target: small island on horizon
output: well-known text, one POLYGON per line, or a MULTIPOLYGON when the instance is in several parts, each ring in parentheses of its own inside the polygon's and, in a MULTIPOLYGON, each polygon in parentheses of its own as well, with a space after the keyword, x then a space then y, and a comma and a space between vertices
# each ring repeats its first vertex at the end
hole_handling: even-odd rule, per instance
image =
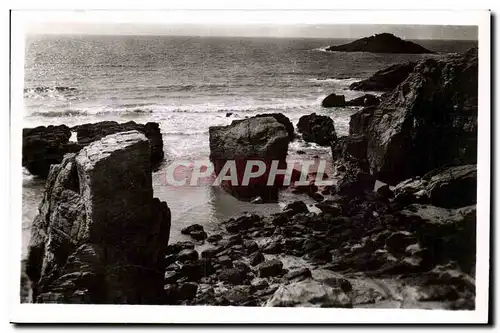
POLYGON ((434 54, 435 52, 427 49, 413 42, 404 40, 390 33, 381 33, 368 37, 362 38, 346 44, 330 46, 325 51, 355 52, 387 53, 425 54, 423 53, 434 54))

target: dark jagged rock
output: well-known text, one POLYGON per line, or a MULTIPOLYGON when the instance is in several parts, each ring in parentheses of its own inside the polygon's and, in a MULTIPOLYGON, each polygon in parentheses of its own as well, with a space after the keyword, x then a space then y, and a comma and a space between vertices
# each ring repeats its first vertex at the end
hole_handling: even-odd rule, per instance
POLYGON ((322 106, 326 108, 335 107, 342 107, 346 106, 345 96, 343 95, 338 95, 334 93, 332 93, 323 99, 322 104, 322 106))
POLYGON ((26 268, 27 274, 34 285, 33 300, 37 302, 140 304, 162 304, 163 269, 170 229, 170 210, 166 204, 153 197, 149 142, 144 135, 136 131, 130 131, 108 136, 84 148, 77 154, 67 154, 60 164, 53 165, 48 176, 43 200, 39 207, 39 213, 33 223, 26 268))
POLYGON ((369 170, 369 166, 366 159, 367 149, 367 142, 366 138, 362 135, 351 135, 349 136, 340 137, 332 147, 332 156, 335 160, 339 160, 342 162, 352 162, 358 164, 362 169, 369 170))
MULTIPOLYGON (((414 69, 417 63, 413 62, 407 62, 409 63, 396 64, 384 69, 378 71, 371 76, 367 79, 357 82, 352 83, 348 88, 352 90, 367 91, 379 91, 388 92, 394 89, 407 78, 414 69)), ((378 104, 379 102, 375 103, 378 104)))
POLYGON ((328 51, 357 52, 386 53, 408 53, 412 54, 431 53, 435 53, 415 43, 401 39, 390 33, 380 33, 372 36, 359 39, 350 43, 336 46, 331 46, 326 49, 328 51))
POLYGON ((77 140, 79 144, 85 145, 98 140, 108 135, 125 131, 136 130, 144 134, 148 138, 150 145, 150 150, 151 162, 154 167, 161 163, 164 157, 162 135, 158 123, 154 122, 149 122, 145 124, 138 124, 133 121, 131 121, 124 123, 119 123, 112 121, 105 121, 97 123, 79 125, 70 129, 77 132, 77 140))
POLYGON ((475 264, 476 244, 476 207, 472 206, 456 209, 448 209, 425 205, 413 204, 401 211, 397 213, 397 217, 398 223, 406 226, 406 228, 415 234, 422 246, 428 249, 431 257, 430 259, 434 265, 439 264, 444 264, 452 260, 458 262, 463 271, 469 273, 473 270, 475 264))
POLYGON ((366 171, 360 168, 352 167, 347 170, 340 179, 337 184, 337 193, 341 195, 350 196, 363 195, 361 194, 372 192, 374 188, 375 183, 375 179, 373 175, 366 171))
POLYGON ((264 202, 276 201, 279 189, 283 184, 283 177, 277 177, 272 185, 267 186, 270 167, 273 160, 278 161, 278 169, 286 169, 286 159, 290 137, 289 129, 273 115, 263 115, 256 117, 235 121, 227 126, 215 126, 209 128, 210 146, 210 159, 214 165, 215 174, 219 175, 223 170, 226 175, 231 172, 224 168, 228 161, 234 161, 236 166, 236 174, 237 182, 226 180, 222 181, 221 185, 225 190, 239 199, 248 201, 256 197, 261 197, 264 202), (244 172, 249 162, 260 161, 265 163, 266 171, 262 176, 249 179, 248 185, 242 184, 244 172))
POLYGON ((129 122, 121 124, 111 121, 105 121, 103 122, 81 125, 70 128, 66 125, 29 128, 23 129, 23 150, 22 165, 27 168, 31 174, 46 178, 51 164, 60 164, 65 153, 76 153, 83 147, 102 138, 107 135, 125 131, 136 130, 145 134, 149 141, 150 145, 150 150, 151 162, 154 167, 161 163, 164 155, 163 150, 163 144, 161 132, 157 123, 150 122, 144 125, 133 122, 129 122), (71 134, 72 131, 77 132, 77 142, 70 142, 71 134))
POLYGON ((403 204, 416 203, 427 203, 435 206, 447 208, 457 208, 475 204, 477 201, 477 174, 476 165, 461 165, 463 166, 445 167, 434 170, 424 176, 417 179, 410 179, 399 184, 395 188, 396 201, 403 204))
POLYGON ((379 98, 371 94, 366 94, 364 95, 348 101, 344 104, 347 106, 375 106, 379 104, 380 102, 379 98))
POLYGON ((288 134, 290 141, 294 140, 295 135, 293 123, 284 115, 281 113, 268 113, 266 114, 260 114, 255 116, 256 118, 263 117, 268 117, 270 116, 276 119, 276 121, 277 121, 284 126, 288 133, 288 134))
POLYGON ((204 229, 202 225, 198 224, 191 224, 193 225, 189 225, 189 226, 182 229, 181 230, 181 234, 188 235, 189 235, 193 232, 198 231, 203 231, 204 229))
POLYGON ((300 201, 295 201, 291 203, 290 203, 285 206, 284 211, 288 211, 289 210, 295 214, 301 213, 305 213, 309 212, 309 211, 306 204, 304 202, 300 201))
POLYGON ((264 278, 267 277, 275 276, 281 274, 283 270, 283 263, 279 260, 274 260, 266 261, 260 264, 258 268, 259 270, 259 276, 264 278))
POLYGON ((431 172, 422 178, 428 180, 428 184, 426 188, 431 204, 436 206, 448 208, 457 208, 475 204, 477 201, 477 174, 476 165, 465 165, 453 167, 444 168, 439 172, 431 172))
POLYGON ((367 141, 367 157, 372 171, 378 179, 391 185, 414 176, 421 176, 434 169, 447 165, 476 164, 477 158, 477 138, 478 64, 477 49, 472 49, 463 55, 452 55, 438 59, 428 59, 420 61, 408 78, 392 92, 385 95, 378 107, 368 107, 350 117, 350 134, 364 135, 367 141))
POLYGON ((41 127, 27 128, 23 129, 23 137, 22 164, 31 174, 40 176, 46 178, 49 172, 50 165, 55 164, 59 164, 62 160, 64 154, 75 152, 81 149, 80 145, 69 141, 71 134, 70 128, 65 125, 41 127))
POLYGON ((297 126, 298 130, 302 135, 304 141, 309 142, 314 142, 322 146, 330 146, 336 141, 337 137, 333 120, 327 116, 322 116, 315 113, 309 115, 303 116, 299 119, 297 126))

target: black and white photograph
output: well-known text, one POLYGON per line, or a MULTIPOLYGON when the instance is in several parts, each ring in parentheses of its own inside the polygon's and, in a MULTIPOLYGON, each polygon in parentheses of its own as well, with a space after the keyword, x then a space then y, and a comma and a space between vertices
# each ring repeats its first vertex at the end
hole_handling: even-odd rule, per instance
MULTIPOLYGON (((425 13, 408 11, 384 13, 365 11, 348 17, 341 12, 255 12, 199 11, 191 13, 171 11, 137 14, 132 11, 12 11, 11 115, 12 185, 13 214, 10 226, 15 243, 17 309, 29 309, 33 316, 16 316, 18 322, 33 321, 49 303, 66 312, 72 305, 79 322, 85 322, 84 311, 105 311, 98 306, 124 306, 122 322, 145 322, 134 317, 148 308, 167 314, 183 310, 184 316, 160 317, 157 322, 234 321, 260 322, 258 314, 268 315, 264 322, 308 322, 315 320, 297 313, 322 314, 324 322, 405 321, 481 322, 488 314, 490 128, 489 11, 425 13), (381 309, 395 311, 376 318, 381 309)), ((52 322, 69 319, 47 308, 52 322)))

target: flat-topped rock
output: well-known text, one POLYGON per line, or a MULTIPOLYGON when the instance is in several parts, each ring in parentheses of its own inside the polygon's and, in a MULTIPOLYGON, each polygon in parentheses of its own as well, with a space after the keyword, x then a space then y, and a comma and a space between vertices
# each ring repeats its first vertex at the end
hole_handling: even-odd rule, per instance
POLYGON ((138 130, 108 136, 83 148, 78 154, 66 154, 61 163, 52 166, 47 180, 45 193, 39 208, 39 212, 33 223, 26 268, 27 275, 34 284, 33 302, 140 304, 158 304, 163 302, 163 264, 170 232, 170 211, 167 204, 153 197, 149 142, 138 130))

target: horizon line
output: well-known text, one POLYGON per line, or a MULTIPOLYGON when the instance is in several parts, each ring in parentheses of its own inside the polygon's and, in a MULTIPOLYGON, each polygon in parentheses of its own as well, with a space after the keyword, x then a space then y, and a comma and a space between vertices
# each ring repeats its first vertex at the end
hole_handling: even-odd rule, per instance
MULTIPOLYGON (((25 37, 37 36, 100 36, 121 37, 119 36, 128 37, 183 37, 216 38, 256 38, 279 39, 314 39, 347 40, 356 40, 371 36, 359 37, 327 37, 317 36, 319 37, 311 36, 274 36, 244 35, 246 36, 238 35, 203 35, 161 34, 155 33, 147 34, 149 33, 126 34, 100 33, 93 33, 89 32, 75 33, 53 32, 46 32, 42 33, 36 32, 26 32, 25 37)), ((455 39, 457 38, 410 38, 408 39, 402 38, 393 34, 395 36, 403 40, 410 40, 408 41, 417 40, 428 41, 432 40, 449 41, 473 41, 478 42, 478 38, 473 39, 463 38, 455 39)))

